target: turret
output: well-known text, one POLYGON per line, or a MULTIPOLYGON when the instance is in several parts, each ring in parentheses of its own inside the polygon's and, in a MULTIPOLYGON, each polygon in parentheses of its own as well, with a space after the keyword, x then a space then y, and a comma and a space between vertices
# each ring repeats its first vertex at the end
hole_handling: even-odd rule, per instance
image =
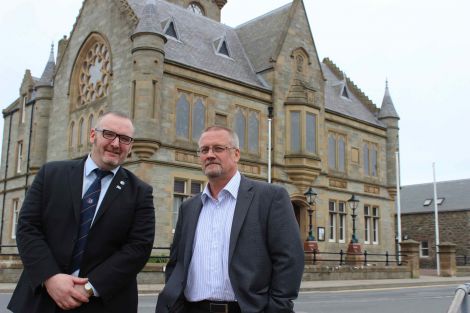
POLYGON ((155 0, 147 0, 142 12, 141 17, 134 32, 131 37, 133 44, 132 55, 133 59, 132 80, 133 84, 132 109, 131 114, 135 123, 140 126, 135 135, 137 139, 134 144, 134 152, 141 158, 149 158, 159 147, 160 140, 157 122, 161 100, 161 96, 163 72, 165 53, 164 47, 167 40, 158 22, 155 0))
POLYGON ((47 144, 49 119, 49 115, 52 104, 54 79, 55 69, 54 46, 52 43, 49 59, 38 83, 36 84, 34 96, 32 99, 31 114, 33 114, 33 123, 32 127, 34 140, 32 141, 30 157, 30 167, 33 171, 38 169, 43 164, 46 162, 47 152, 47 144))
POLYGON ((385 92, 381 107, 379 111, 378 118, 386 125, 387 129, 387 142, 386 151, 387 173, 387 184, 389 192, 393 197, 396 195, 396 154, 399 150, 399 129, 398 125, 399 117, 396 111, 392 100, 390 94, 388 86, 388 81, 386 81, 386 85, 385 92))

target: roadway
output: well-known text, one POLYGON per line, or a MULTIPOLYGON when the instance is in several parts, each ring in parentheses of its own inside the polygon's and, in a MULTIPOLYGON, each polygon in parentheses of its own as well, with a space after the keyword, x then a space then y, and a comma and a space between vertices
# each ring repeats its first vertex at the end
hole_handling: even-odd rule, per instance
MULTIPOLYGON (((441 313, 446 312, 453 299, 455 290, 458 285, 439 285, 437 286, 405 287, 366 289, 365 290, 321 291, 301 292, 299 297, 295 302, 295 312, 300 313, 379 313, 441 313)), ((156 300, 156 295, 152 294, 143 294, 139 296, 139 313, 154 313, 156 300)), ((12 293, 0 293, 0 313, 7 312, 6 306, 12 293)))

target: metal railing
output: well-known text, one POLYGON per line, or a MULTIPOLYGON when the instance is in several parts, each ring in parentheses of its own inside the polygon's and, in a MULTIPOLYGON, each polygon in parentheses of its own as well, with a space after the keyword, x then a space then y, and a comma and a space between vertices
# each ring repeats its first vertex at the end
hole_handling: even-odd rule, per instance
POLYGON ((466 283, 457 287, 453 300, 447 312, 448 313, 468 313, 470 312, 469 307, 468 294, 469 296, 470 290, 470 284, 466 283))
POLYGON ((456 261, 457 265, 461 266, 468 265, 470 264, 470 256, 466 255, 456 255, 456 261))
MULTIPOLYGON (((366 267, 370 263, 384 263, 387 267, 392 263, 396 263, 396 265, 402 265, 407 262, 402 260, 402 258, 406 254, 389 254, 388 250, 384 254, 376 253, 369 253, 365 251, 359 254, 353 254, 345 252, 341 249, 340 252, 319 252, 315 250, 311 252, 305 252, 306 256, 307 255, 311 257, 307 260, 312 264, 317 264, 317 262, 329 261, 330 262, 338 262, 340 266, 346 264, 346 255, 363 256, 363 263, 366 267), (326 258, 322 256, 327 256, 326 258)), ((310 264, 307 261, 306 264, 310 264)))

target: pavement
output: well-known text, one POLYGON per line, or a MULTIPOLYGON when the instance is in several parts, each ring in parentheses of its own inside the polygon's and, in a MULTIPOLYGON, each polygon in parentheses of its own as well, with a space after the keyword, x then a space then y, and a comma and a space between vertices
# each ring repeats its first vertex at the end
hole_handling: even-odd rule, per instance
MULTIPOLYGON (((466 283, 470 283, 470 276, 458 277, 438 277, 434 275, 422 275, 418 278, 398 279, 383 279, 361 280, 345 280, 313 281, 303 281, 301 284, 301 292, 320 291, 336 291, 353 290, 376 289, 399 288, 433 286, 447 286, 452 285, 457 288, 460 285, 466 283)), ((160 292, 164 285, 162 284, 139 284, 139 294, 156 294, 160 292)), ((0 283, 0 293, 11 293, 17 284, 12 283, 0 283)))

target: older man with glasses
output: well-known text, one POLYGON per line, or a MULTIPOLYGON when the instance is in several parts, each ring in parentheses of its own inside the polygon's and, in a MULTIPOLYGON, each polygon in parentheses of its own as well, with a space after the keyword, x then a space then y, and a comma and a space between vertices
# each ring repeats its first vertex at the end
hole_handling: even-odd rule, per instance
POLYGON ((138 300, 136 277, 147 261, 153 246, 155 226, 152 188, 121 166, 132 148, 134 129, 132 122, 126 115, 116 112, 109 112, 100 117, 95 128, 90 131, 91 152, 85 159, 77 160, 50 162, 41 167, 28 192, 19 215, 17 237, 18 250, 24 265, 24 269, 8 307, 15 313, 53 313, 67 311, 89 313, 136 313, 138 300))
POLYGON ((208 313, 213 312, 236 313, 242 312, 293 313, 293 301, 298 295, 304 264, 304 255, 298 227, 288 193, 281 186, 252 180, 241 175, 237 169, 240 158, 239 141, 236 133, 226 127, 214 126, 205 129, 199 140, 198 153, 203 171, 209 181, 202 194, 196 196, 188 200, 181 205, 169 261, 166 267, 166 285, 158 297, 156 313, 176 312, 181 313, 208 313))

